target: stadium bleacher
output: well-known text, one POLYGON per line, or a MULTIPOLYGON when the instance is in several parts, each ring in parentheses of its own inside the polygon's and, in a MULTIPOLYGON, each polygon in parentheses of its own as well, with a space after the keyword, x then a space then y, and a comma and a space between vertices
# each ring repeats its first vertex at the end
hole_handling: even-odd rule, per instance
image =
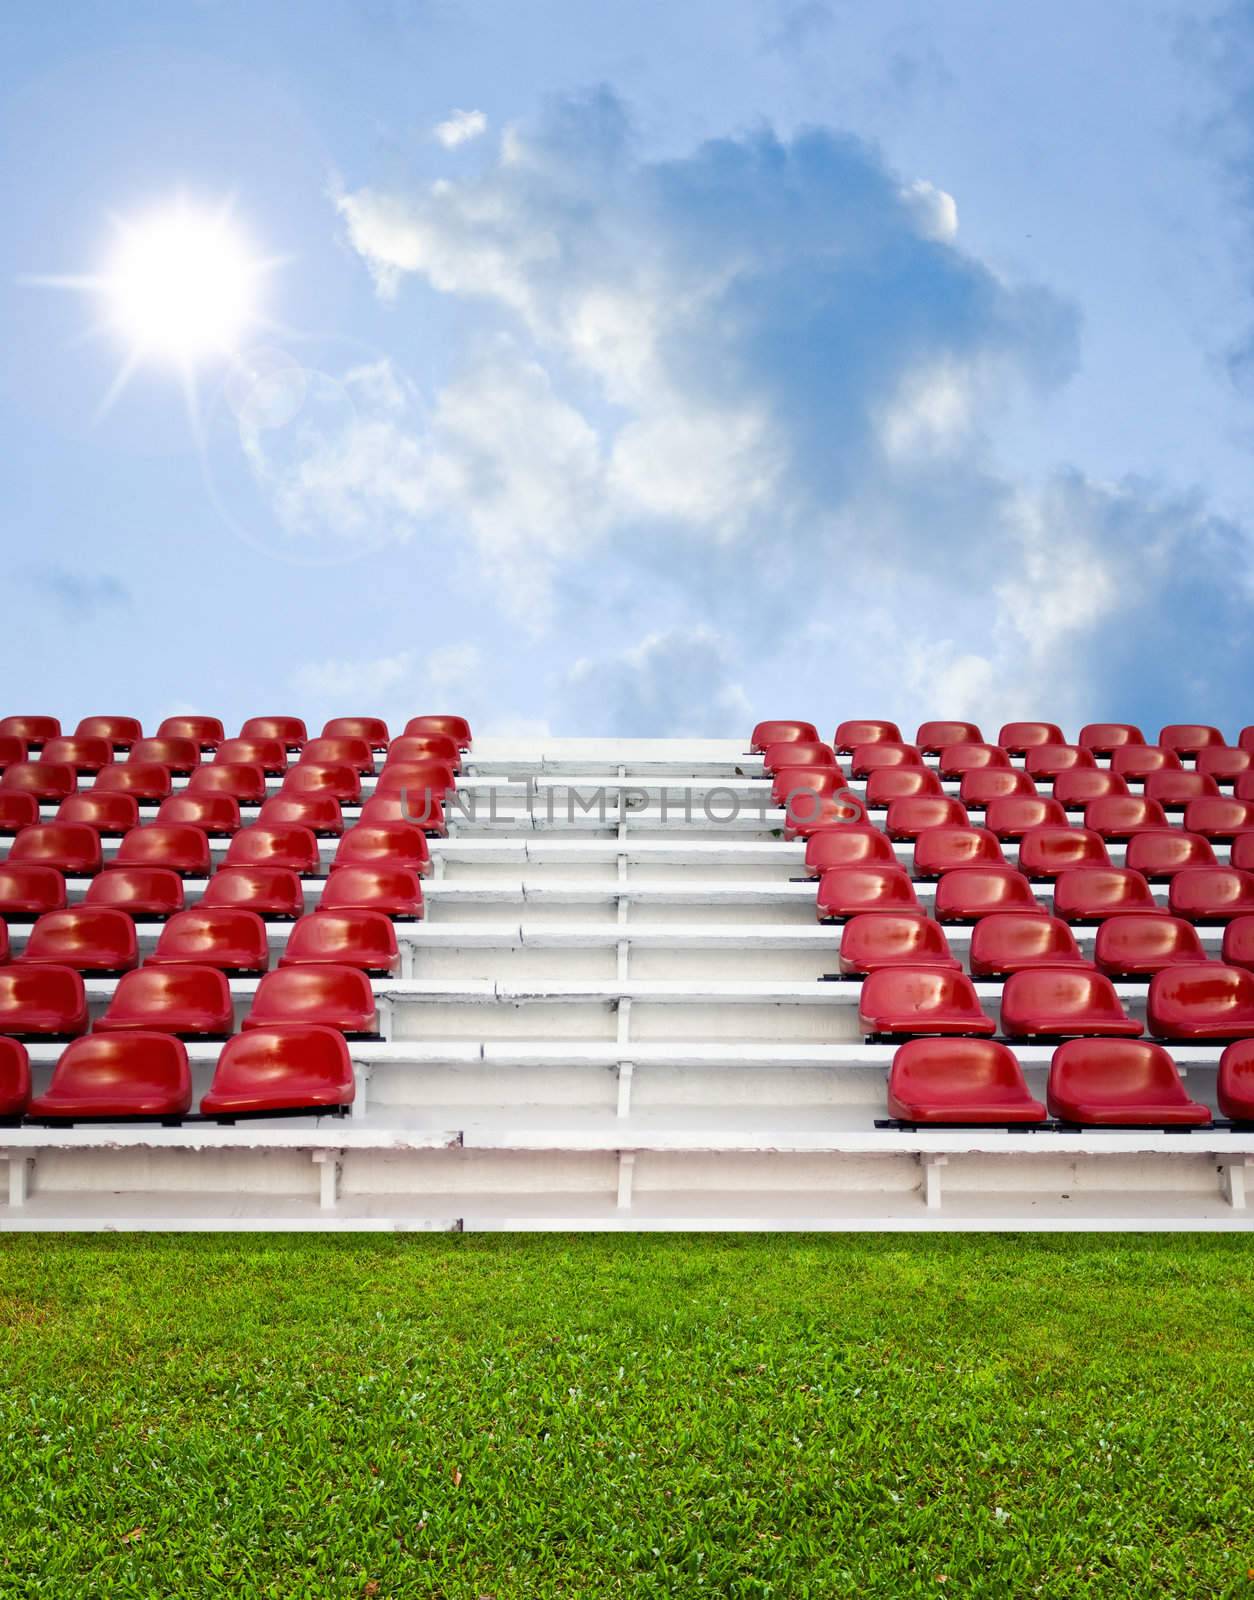
POLYGON ((831 736, 808 720, 763 721, 746 740, 473 740, 465 719, 415 715, 395 734, 376 716, 338 716, 313 733, 297 716, 251 716, 233 737, 214 716, 169 716, 150 734, 131 716, 0 718, 0 1157, 9 1177, 0 1227, 377 1228, 1250 1228, 1245 1175, 1254 1162, 1254 731, 1171 724, 1152 742, 1130 724, 1087 724, 1072 744, 1054 722, 1010 722, 990 740, 971 722, 842 721, 831 736))

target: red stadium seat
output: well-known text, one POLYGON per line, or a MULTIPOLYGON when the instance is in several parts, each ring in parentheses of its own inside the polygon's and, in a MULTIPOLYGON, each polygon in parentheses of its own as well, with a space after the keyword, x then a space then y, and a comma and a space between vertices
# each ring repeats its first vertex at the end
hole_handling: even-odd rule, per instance
MULTIPOLYGON (((840 770, 831 746, 815 741, 787 741, 769 745, 763 754, 763 771, 769 775, 784 767, 818 767, 828 769, 840 770)), ((388 766, 395 764, 389 760, 388 766)))
POLYGON ((1254 915, 1231 919, 1224 929, 1222 948, 1222 959, 1225 964, 1254 972, 1254 915))
MULTIPOLYGON (((447 832, 442 804, 433 799, 428 802, 422 794, 412 796, 406 791, 397 790, 373 794, 362 806, 357 825, 389 825, 400 822, 421 827, 428 836, 442 836, 447 832)), ((838 802, 824 800, 823 807, 831 805, 838 815, 827 817, 828 822, 845 820, 853 814, 849 807, 838 802)), ((791 837, 786 822, 785 837, 791 837)))
POLYGON ((1201 796, 1214 796, 1220 794, 1215 778, 1197 771, 1168 769, 1147 775, 1142 793, 1147 797, 1158 801, 1166 809, 1184 809, 1189 802, 1201 796))
POLYGON ((223 793, 193 793, 185 791, 167 797, 158 808, 156 824, 192 827, 212 836, 230 837, 240 830, 241 822, 239 802, 230 795, 223 793))
POLYGON ((864 796, 867 808, 886 808, 895 799, 917 795, 943 795, 944 791, 939 775, 933 769, 921 767, 889 767, 872 771, 866 780, 864 796))
POLYGON ((62 763, 48 763, 27 760, 9 765, 0 776, 0 790, 19 792, 32 795, 41 802, 58 803, 77 789, 77 776, 72 766, 62 763))
POLYGON ((154 1030, 176 1035, 197 1037, 230 1035, 234 1025, 232 1001, 226 976, 215 967, 186 965, 159 966, 147 965, 122 977, 105 1012, 94 1024, 94 1032, 113 1032, 154 1030))
POLYGON ((1208 839, 1222 841, 1233 840, 1242 833, 1254 831, 1254 799, 1203 796, 1190 802, 1185 809, 1183 825, 1186 830, 1199 834, 1208 839))
POLYGON ((1010 722, 1002 727, 998 735, 997 743, 1011 754, 1023 756, 1030 750, 1038 747, 1063 745, 1065 741, 1060 726, 1046 722, 1029 722, 1010 722))
POLYGON ((201 908, 241 908, 255 911, 259 916, 293 920, 304 913, 303 891, 300 879, 293 870, 271 865, 224 865, 211 878, 199 903, 201 908))
POLYGON ((819 882, 816 905, 817 916, 820 921, 842 920, 857 915, 874 912, 921 911, 908 873, 899 865, 835 866, 824 872, 819 882))
POLYGON ((1078 741, 1080 745, 1090 749, 1098 756, 1111 756, 1116 749, 1129 745, 1143 745, 1145 741, 1142 731, 1134 725, 1111 723, 1091 723, 1082 728, 1078 741))
POLYGON ((140 804, 158 802, 170 794, 172 786, 170 769, 161 763, 136 761, 132 759, 124 763, 115 763, 104 769, 96 779, 92 790, 92 794, 128 794, 140 804))
POLYGON ((264 771, 260 765, 234 762, 224 763, 219 760, 211 764, 200 766, 192 776, 184 793, 199 796, 226 796, 236 801, 238 805, 260 805, 268 797, 264 771))
MULTIPOLYGON (((17 791, 0 792, 0 834, 15 834, 23 828, 38 823, 40 816, 39 800, 35 795, 17 791)), ((61 819, 58 810, 58 820, 77 820, 72 818, 61 819)), ((60 804, 66 805, 72 795, 60 804)))
POLYGON ((1254 771, 1240 775, 1236 780, 1234 788, 1234 797, 1239 800, 1246 801, 1254 801, 1254 771))
POLYGON ((13 841, 7 859, 10 864, 36 864, 50 866, 65 874, 73 876, 91 876, 102 869, 100 835, 88 825, 53 821, 25 828, 13 841))
POLYGON ((1218 865, 1213 848, 1204 837, 1179 829, 1150 830, 1136 835, 1127 843, 1125 861, 1126 866, 1142 873, 1151 881, 1168 879, 1182 868, 1218 865))
POLYGON ((1034 782, 1026 772, 1021 769, 1008 766, 1003 768, 991 767, 974 769, 964 774, 961 780, 959 796, 964 805, 974 808, 983 808, 996 799, 1013 795, 1035 796, 1037 791, 1034 782))
POLYGON ((786 839, 805 837, 819 828, 856 823, 866 819, 862 801, 842 784, 832 788, 819 772, 810 772, 808 776, 787 782, 784 813, 784 833, 786 839))
MULTIPOLYGON (((773 743, 796 741, 813 743, 820 741, 816 726, 812 723, 803 721, 776 720, 760 722, 755 726, 750 739, 750 752, 763 753, 773 743)), ((414 724, 427 719, 411 719, 406 728, 406 734, 433 731, 452 731, 444 729, 417 728, 414 724)))
POLYGON ((88 1026, 87 1004, 82 976, 70 967, 33 963, 28 965, 13 964, 0 968, 0 1034, 36 1037, 71 1037, 84 1033, 88 1026))
POLYGON ((319 872, 320 854, 316 837, 310 829, 300 826, 267 826, 256 824, 235 835, 227 849, 224 865, 228 867, 245 866, 281 867, 302 875, 311 875, 319 872))
POLYGON ((12 736, 24 739, 29 745, 40 746, 50 739, 59 736, 62 730, 58 719, 50 716, 25 714, 6 716, 0 720, 0 736, 12 736))
POLYGON ((1207 746, 1224 746, 1225 740, 1219 728, 1206 725, 1167 725, 1161 731, 1159 737, 1160 746, 1171 749, 1182 755, 1194 755, 1207 746))
POLYGON ((432 871, 432 862, 428 843, 424 831, 415 825, 402 822, 391 824, 358 824, 345 833, 338 846, 333 863, 333 871, 349 866, 403 866, 424 876, 432 871))
POLYGON ((1064 1122, 1090 1126, 1148 1127, 1209 1124, 1211 1117, 1208 1107, 1189 1099, 1172 1058, 1162 1046, 1148 1041, 1117 1039, 1073 1039, 1061 1045, 1053 1055, 1047 1089, 1049 1112, 1064 1122))
POLYGON ((373 1033, 375 1029, 375 1003, 370 981, 363 972, 355 968, 335 965, 281 967, 261 978, 252 1007, 242 1026, 247 1030, 291 1023, 317 1023, 351 1034, 373 1033))
POLYGON ((81 737, 98 737, 106 739, 116 749, 129 750, 137 740, 143 737, 142 725, 138 719, 121 715, 97 715, 85 717, 79 721, 75 733, 81 737))
POLYGON ((1097 971, 1045 967, 1020 971, 1006 979, 1001 1002, 1001 1029, 1005 1036, 1020 1038, 1051 1038, 1070 1036, 1134 1038, 1142 1034, 1141 1024, 1126 1015, 1109 978, 1097 971))
POLYGON ((1105 842, 1095 833, 1083 827, 1064 827, 1046 825, 1027 830, 1019 843, 1018 869, 1031 879, 1054 879, 1064 871, 1090 867, 1107 867, 1111 865, 1105 842))
POLYGON ((157 728, 157 737, 188 739, 194 741, 201 750, 216 750, 225 737, 223 725, 219 719, 202 715, 176 715, 165 718, 157 728))
POLYGON ((978 866, 1005 866, 1005 861, 1000 844, 994 835, 984 827, 969 826, 943 826, 924 829, 915 840, 913 865, 915 878, 934 879, 955 868, 978 866))
POLYGON ((28 760, 30 755, 26 741, 15 736, 0 736, 0 769, 28 760))
POLYGON ((35 1121, 118 1120, 134 1118, 178 1119, 190 1109, 192 1098, 191 1074, 185 1046, 178 1040, 160 1032, 131 1032, 112 1036, 95 1034, 72 1042, 56 1061, 48 1093, 32 1098, 27 1115, 35 1121))
POLYGON ((850 754, 860 745, 881 742, 902 743, 901 731, 896 723, 883 720, 844 720, 837 729, 833 741, 836 752, 840 754, 850 754))
POLYGON ((985 825, 1003 841, 1020 840, 1031 829, 1046 826, 1062 827, 1067 825, 1066 813, 1059 801, 1051 797, 1035 795, 1012 795, 991 801, 986 808, 985 825))
POLYGON ((1052 795, 1066 809, 1083 809, 1091 800, 1109 795, 1128 795, 1130 791, 1125 779, 1107 769, 1089 768, 1075 768, 1058 773, 1053 783, 1052 795))
POLYGON ((919 795, 897 798, 888 805, 885 827, 891 839, 913 842, 924 829, 939 826, 967 826, 969 819, 965 808, 956 797, 944 795, 938 796, 919 795))
POLYGON ((421 884, 417 873, 405 867, 363 866, 342 866, 331 872, 319 904, 323 910, 372 909, 394 918, 415 919, 423 916, 423 898, 421 884))
POLYGON ((892 966, 919 966, 934 970, 946 969, 961 970, 961 964, 951 953, 945 933, 938 923, 920 913, 878 913, 852 916, 845 924, 842 933, 839 958, 840 971, 847 976, 859 975, 892 966))
POLYGON ((1103 922, 1097 932, 1094 958, 1099 969, 1111 978, 1148 977, 1168 966, 1195 963, 1206 959, 1206 954, 1196 930, 1191 923, 1161 913, 1113 917, 1103 922))
POLYGON ((1010 866, 973 866, 946 872, 937 885, 934 914, 941 923, 959 923, 972 922, 992 913, 1013 912, 1044 915, 1044 910, 1035 899, 1028 878, 1010 866))
POLYGON ((1219 746, 1208 746, 1200 751, 1196 758, 1196 770, 1215 778, 1221 783, 1234 781, 1243 774, 1254 769, 1254 752, 1237 747, 1219 746))
POLYGON ((976 770, 1009 768, 1011 764, 1009 754, 997 745, 967 741, 948 746, 939 753, 938 769, 942 779, 959 780, 967 773, 976 770))
POLYGON ((1229 855, 1231 865, 1241 870, 1254 871, 1254 832, 1248 831, 1236 835, 1232 842, 1229 855))
MULTIPOLYGON (((470 724, 464 717, 448 714, 426 714, 410 718, 404 730, 405 736, 420 736, 431 733, 445 733, 454 738, 462 751, 469 751, 472 747, 472 736, 470 724)), ((801 723, 792 725, 807 730, 806 737, 817 739, 818 735, 812 724, 801 723)), ((759 724, 759 727, 768 727, 772 724, 759 724)), ((760 747, 755 743, 751 747, 756 750, 760 747)), ((779 737, 788 738, 787 732, 779 737)), ((776 723, 776 727, 788 725, 776 723)))
POLYGON ((0 863, 0 917, 9 920, 26 919, 66 906, 66 893, 64 876, 52 866, 11 864, 7 862, 0 863))
POLYGON ((435 800, 442 801, 447 792, 456 788, 456 776, 446 764, 429 760, 420 762, 401 762, 385 765, 377 780, 375 794, 405 790, 413 793, 417 808, 421 808, 424 796, 429 795, 435 800))
POLYGON ((28 1054, 24 1046, 15 1039, 0 1038, 0 1123, 15 1123, 27 1110, 31 1092, 31 1079, 28 1054))
POLYGON ((289 749, 300 749, 307 740, 307 727, 301 718, 289 716, 260 716, 247 719, 241 727, 240 738, 248 740, 277 740, 289 749))
POLYGON ((201 752, 199 744, 195 739, 175 736, 155 736, 139 740, 132 748, 131 760, 137 763, 155 763, 165 766, 173 775, 189 775, 201 761, 201 752))
POLYGON ((162 918, 172 915, 183 908, 183 887, 180 875, 168 866, 109 867, 93 879, 84 898, 83 905, 117 908, 136 918, 162 918))
POLYGON ((1029 750, 1025 760, 1025 769, 1034 779, 1043 781, 1056 779, 1062 772, 1096 769, 1096 760, 1092 752, 1084 747, 1061 744, 1045 744, 1029 750))
POLYGON ((386 914, 368 909, 351 909, 342 911, 320 910, 302 917, 293 927, 278 966, 335 965, 355 967, 373 975, 390 976, 400 961, 394 925, 386 914))
POLYGON ((847 787, 845 778, 838 768, 803 767, 793 768, 781 767, 775 772, 772 782, 770 801, 773 806, 784 807, 794 810, 801 809, 808 815, 813 806, 812 796, 829 796, 842 793, 847 787))
POLYGON ((300 755, 300 765, 315 763, 350 766, 359 774, 374 774, 374 755, 369 742, 365 739, 348 737, 334 738, 318 737, 308 741, 300 755))
POLYGON ((114 974, 130 970, 138 964, 138 947, 133 919, 118 910, 79 906, 45 913, 36 921, 17 963, 48 963, 71 968, 81 973, 114 974))
POLYGON ((1093 800, 1084 809, 1084 825, 1108 841, 1123 841, 1144 830, 1168 827, 1167 820, 1161 804, 1143 796, 1133 795, 1111 795, 1093 800))
POLYGON ((896 866, 896 855, 886 834, 868 823, 851 823, 828 826, 810 835, 806 842, 805 859, 806 870, 812 876, 821 876, 823 872, 835 867, 874 865, 896 866))
POLYGON ((1254 972, 1208 960, 1195 965, 1173 965, 1155 974, 1151 981, 1147 1008, 1150 1033, 1166 1039, 1209 1039, 1224 1040, 1254 1036, 1254 972))
MULTIPOLYGON (((1217 1102, 1222 1115, 1238 1123, 1254 1122, 1254 1040, 1247 1039, 1227 1046, 1221 1056, 1217 1076, 1217 1102)), ((3 1093, 0 1089, 0 1107, 3 1107, 3 1093)), ((0 1067, 0 1082, 3 1082, 3 1069, 0 1067)))
POLYGON ((114 760, 114 752, 112 744, 104 738, 84 736, 60 736, 47 741, 42 750, 40 760, 47 763, 68 765, 79 775, 94 775, 114 760))
POLYGON ((372 717, 346 716, 331 719, 323 726, 322 738, 348 738, 363 739, 374 749, 386 749, 389 741, 388 726, 383 719, 372 717))
POLYGON ((258 766, 267 776, 283 776, 288 770, 287 748, 281 738, 240 737, 226 740, 219 746, 213 767, 234 766, 258 766))
POLYGON ((849 760, 849 770, 852 777, 863 780, 877 770, 902 767, 915 768, 922 766, 922 756, 914 745, 885 741, 861 745, 856 748, 849 760))
POLYGON ((392 739, 387 750, 386 763, 420 760, 434 760, 447 764, 456 774, 462 769, 462 758, 460 746, 450 735, 432 733, 424 735, 401 735, 392 739))
POLYGON ((99 834, 120 835, 139 825, 139 802, 130 794, 101 792, 97 787, 90 790, 67 796, 59 805, 56 815, 56 822, 83 825, 91 828, 99 834))
POLYGON ((285 828, 294 826, 307 829, 317 836, 338 837, 343 831, 343 818, 339 802, 330 794, 273 795, 260 807, 256 824, 265 829, 285 828))
POLYGON ((960 721, 929 721, 919 725, 914 744, 925 754, 937 755, 948 746, 960 743, 981 742, 982 736, 978 726, 973 723, 960 721))
POLYGON ((146 967, 185 965, 212 967, 231 975, 257 975, 269 969, 269 952, 265 925, 260 916, 248 909, 198 906, 175 914, 163 927, 154 952, 147 958, 146 967))
POLYGON ((133 829, 124 836, 119 845, 113 861, 114 867, 141 867, 156 866, 169 868, 183 876, 205 877, 212 871, 211 852, 206 834, 196 827, 156 823, 133 829))
POLYGON ((887 1101, 890 1116, 902 1122, 944 1125, 1037 1123, 1045 1119, 1047 1109, 1030 1094, 1016 1057, 1006 1045, 986 1039, 937 1038, 911 1040, 897 1048, 889 1074, 887 1101))
POLYGON ((1169 892, 1169 910, 1173 915, 1198 923, 1222 923, 1242 915, 1254 915, 1254 874, 1230 867, 1208 866, 1183 868, 1172 877, 1169 892))
POLYGON ((289 768, 279 792, 285 797, 302 797, 308 795, 331 795, 340 805, 347 804, 356 805, 360 803, 361 791, 360 776, 352 765, 344 763, 334 764, 319 762, 306 763, 302 762, 289 768))
POLYGON ((971 979, 961 972, 913 967, 886 967, 870 973, 863 981, 859 1003, 859 1022, 864 1034, 872 1037, 904 1034, 986 1036, 995 1032, 995 1023, 982 1012, 971 979))
POLYGON ((289 1023, 277 1028, 257 1028, 229 1039, 218 1057, 212 1085, 201 1101, 201 1114, 228 1118, 243 1115, 305 1110, 337 1110, 353 1104, 356 1083, 344 1036, 334 1028, 317 1025, 289 1023))
POLYGON ((1092 969, 1092 963, 1082 955, 1071 929, 1059 918, 1028 913, 996 913, 977 920, 972 931, 970 953, 970 970, 973 977, 999 977, 1034 967, 1092 969))
POLYGON ((1142 781, 1153 772, 1167 770, 1181 770, 1180 756, 1174 751, 1157 746, 1127 746, 1115 750, 1111 758, 1110 770, 1130 781, 1142 781))
POLYGON ((1063 872, 1055 879, 1053 900, 1054 914, 1070 922, 1101 921, 1113 916, 1162 914, 1147 880, 1140 872, 1124 867, 1107 866, 1070 869, 1063 872))

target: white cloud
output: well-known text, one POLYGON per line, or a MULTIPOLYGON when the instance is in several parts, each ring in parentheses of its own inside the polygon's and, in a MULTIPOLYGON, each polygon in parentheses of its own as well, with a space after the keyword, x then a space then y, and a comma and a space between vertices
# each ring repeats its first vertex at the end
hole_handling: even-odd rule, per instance
POLYGON ((946 243, 954 241, 958 230, 957 205, 952 195, 926 180, 916 180, 902 190, 903 197, 915 216, 920 232, 927 238, 946 243))
POLYGON ((401 684, 413 681, 416 676, 414 651, 403 650, 394 654, 368 658, 346 659, 330 659, 303 664, 292 673, 291 684, 297 691, 320 702, 330 699, 358 701, 365 709, 364 714, 376 714, 371 708, 401 684))
POLYGON ((487 117, 482 111, 455 109, 447 119, 436 124, 432 130, 434 138, 446 148, 454 148, 475 139, 486 132, 488 125, 487 117))
POLYGON ((660 737, 739 736, 751 719, 751 703, 733 668, 731 643, 710 626, 700 625, 652 633, 621 652, 576 660, 566 676, 566 691, 575 719, 608 735, 660 737))

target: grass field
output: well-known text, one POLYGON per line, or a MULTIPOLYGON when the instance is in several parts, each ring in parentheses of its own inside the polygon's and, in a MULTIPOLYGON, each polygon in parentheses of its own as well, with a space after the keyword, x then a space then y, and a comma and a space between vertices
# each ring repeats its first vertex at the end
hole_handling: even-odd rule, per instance
POLYGON ((0 1595, 75 1597, 387 1597, 643 1596, 1254 1595, 1254 1259, 1248 1239, 1215 1237, 154 1237, 8 1237, 0 1250, 0 1595))

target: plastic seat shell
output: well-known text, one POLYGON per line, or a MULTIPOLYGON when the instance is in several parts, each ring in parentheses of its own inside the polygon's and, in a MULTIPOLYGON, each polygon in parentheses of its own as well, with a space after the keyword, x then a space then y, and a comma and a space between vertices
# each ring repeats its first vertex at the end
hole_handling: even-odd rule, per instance
POLYGON ((80 823, 49 821, 25 828, 17 836, 10 847, 7 860, 10 865, 27 864, 46 864, 69 876, 91 876, 101 870, 103 864, 99 834, 90 826, 80 823))
POLYGON ((384 913, 363 908, 336 911, 319 910, 301 917, 293 926, 278 966, 325 964, 353 966, 372 974, 384 976, 393 974, 400 959, 394 926, 384 913))
POLYGON ((1124 866, 1070 868, 1059 875, 1054 884, 1053 908, 1055 914, 1069 922, 1103 921, 1112 916, 1162 914, 1147 880, 1141 873, 1124 866))
POLYGON ((109 866, 91 881, 83 901, 84 905, 117 908, 136 918, 163 918, 183 909, 184 894, 181 876, 169 866, 109 866))
POLYGON ((114 974, 130 970, 138 964, 138 946, 133 920, 120 910, 82 905, 44 913, 37 919, 17 960, 18 964, 48 963, 69 967, 81 973, 114 974))
POLYGON ((58 1058, 47 1093, 32 1098, 27 1115, 36 1120, 114 1120, 142 1117, 178 1118, 190 1110, 192 1098, 191 1073, 185 1046, 170 1035, 153 1030, 94 1035, 73 1041, 58 1058))
POLYGON ((1048 1081, 1047 1102, 1051 1113, 1062 1121, 1088 1126, 1198 1126, 1210 1123, 1210 1110, 1187 1095, 1173 1060, 1161 1045, 1145 1040, 1075 1039, 1062 1044, 1053 1054, 1048 1081))
POLYGON ((372 1033, 375 1026, 375 1003, 370 981, 359 969, 341 965, 282 966, 261 979, 250 1011, 243 1021, 244 1030, 295 1022, 319 1023, 347 1033, 372 1033))
POLYGON ((355 1098, 355 1077, 344 1035, 335 1028, 312 1023, 290 1023, 274 1027, 257 1027, 228 1039, 219 1055, 211 1087, 201 1099, 202 1115, 230 1116, 350 1106, 355 1098))
POLYGON ((1037 1123, 1046 1119, 1046 1107, 1031 1095, 1016 1057, 1005 1044, 987 1039, 938 1038, 909 1040, 897 1049, 890 1068, 887 1095, 889 1115, 899 1121, 937 1125, 1037 1123))
POLYGON ((1126 1015, 1110 979, 1100 972, 1058 967, 1040 967, 1015 972, 1006 980, 1001 1001, 1001 1028, 1004 1036, 1020 1038, 1053 1038, 1067 1036, 1135 1038, 1142 1033, 1142 1024, 1126 1015))
POLYGON ((884 967, 905 966, 922 966, 933 970, 944 969, 961 970, 961 964, 951 951, 944 931, 938 923, 920 912, 877 913, 852 916, 843 926, 839 955, 840 973, 849 976, 862 975, 884 967))
POLYGON ((1194 925, 1179 918, 1159 914, 1119 916, 1108 919, 1098 929, 1095 946, 1095 961, 1100 971, 1113 978, 1147 978, 1169 966, 1194 964, 1206 960, 1206 952, 1194 925))
POLYGON ((260 917, 293 920, 304 913, 304 900, 301 880, 293 870, 272 865, 224 865, 210 879, 199 903, 202 908, 221 907, 236 907, 255 911, 260 917))
POLYGON ((971 980, 959 971, 913 967, 888 967, 872 972, 863 981, 859 1003, 859 1020, 863 1033, 870 1036, 892 1036, 901 1034, 987 1036, 995 1031, 995 1023, 982 1012, 971 980))
POLYGON ((1165 968, 1151 979, 1147 1007, 1150 1032, 1162 1039, 1229 1039, 1254 1036, 1254 972, 1213 961, 1190 965, 1177 965, 1165 968))
POLYGON ((146 959, 145 966, 209 966, 232 975, 256 975, 269 969, 269 950, 265 923, 257 913, 243 907, 208 907, 200 904, 175 914, 162 928, 155 950, 146 959))
POLYGON ((1015 868, 1008 866, 961 867, 944 874, 938 882, 933 912, 941 923, 967 923, 996 912, 1015 912, 1044 915, 1044 908, 1037 902, 1028 879, 1015 868))
POLYGON ((83 980, 80 974, 68 966, 43 963, 15 964, 0 967, 0 1034, 36 1037, 71 1037, 86 1032, 88 1025, 88 1012, 83 980))
POLYGON ((1239 916, 1254 915, 1254 873, 1223 866, 1182 868, 1171 879, 1168 904, 1171 914, 1198 923, 1222 923, 1239 916))
POLYGON ((1083 955, 1069 926, 1059 918, 1019 912, 990 914, 978 920, 972 930, 969 960, 972 977, 1003 977, 1033 967, 1070 967, 1091 971, 1094 964, 1083 955))
POLYGON ((227 977, 218 968, 206 965, 148 965, 123 975, 103 1015, 94 1022, 94 1032, 145 1031, 152 1030, 176 1035, 197 1037, 229 1035, 234 1027, 233 1006, 227 977))

